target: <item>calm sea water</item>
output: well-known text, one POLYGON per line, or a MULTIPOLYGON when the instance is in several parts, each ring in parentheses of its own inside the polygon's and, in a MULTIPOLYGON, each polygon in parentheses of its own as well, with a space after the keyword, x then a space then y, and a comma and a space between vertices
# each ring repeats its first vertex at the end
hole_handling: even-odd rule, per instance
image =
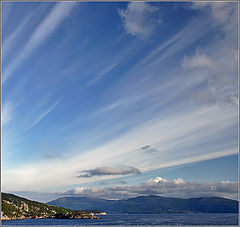
POLYGON ((70 225, 74 226, 76 225, 80 226, 93 225, 238 225, 238 214, 234 213, 234 214, 230 213, 218 214, 207 213, 205 214, 157 214, 147 215, 143 214, 139 215, 105 215, 101 216, 102 219, 91 220, 91 219, 84 220, 78 219, 80 220, 74 219, 28 219, 22 220, 2 221, 2 225, 55 225, 53 226, 60 225, 70 225))

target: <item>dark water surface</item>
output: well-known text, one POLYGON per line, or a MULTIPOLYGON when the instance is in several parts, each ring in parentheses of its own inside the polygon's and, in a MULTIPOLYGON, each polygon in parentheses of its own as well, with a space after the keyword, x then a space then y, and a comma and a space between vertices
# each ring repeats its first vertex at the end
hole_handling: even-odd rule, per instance
POLYGON ((238 213, 223 213, 219 214, 207 213, 202 214, 152 214, 130 215, 105 215, 99 216, 103 219, 30 219, 20 220, 2 221, 2 225, 55 225, 53 226, 62 225, 70 225, 74 226, 76 225, 80 226, 93 225, 238 225, 238 213))

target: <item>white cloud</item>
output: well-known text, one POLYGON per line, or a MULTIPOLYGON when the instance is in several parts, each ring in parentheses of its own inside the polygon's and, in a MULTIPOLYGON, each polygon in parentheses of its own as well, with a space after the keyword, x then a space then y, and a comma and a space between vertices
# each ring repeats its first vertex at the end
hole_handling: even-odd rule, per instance
POLYGON ((154 6, 152 6, 148 3, 142 2, 130 2, 125 10, 119 10, 119 15, 120 15, 125 29, 128 34, 135 36, 135 35, 146 36, 150 35, 153 31, 154 29, 161 21, 159 14, 158 8, 154 6))
POLYGON ((219 26, 226 32, 228 32, 233 29, 237 30, 237 11, 238 5, 237 7, 237 2, 193 2, 191 6, 191 8, 197 10, 201 10, 205 12, 210 12, 210 14, 213 19, 213 23, 215 23, 215 25, 219 26))
POLYGON ((154 184, 161 182, 165 183, 168 182, 167 180, 161 177, 156 177, 156 178, 148 180, 147 179, 147 184, 151 184, 149 185, 154 184))
POLYGON ((215 63, 210 57, 206 56, 206 54, 200 54, 198 51, 194 56, 190 57, 185 55, 182 64, 183 68, 194 68, 203 67, 207 67, 211 69, 215 69, 216 68, 216 64, 215 63))
POLYGON ((190 8, 196 10, 201 10, 206 17, 208 21, 209 26, 213 26, 214 29, 221 28, 221 32, 214 42, 205 46, 198 48, 195 54, 190 56, 184 56, 182 63, 183 68, 192 73, 192 77, 198 77, 200 73, 204 75, 205 73, 205 78, 202 82, 202 86, 194 89, 195 90, 189 93, 192 98, 200 104, 210 104, 212 105, 217 104, 228 108, 229 105, 238 106, 238 90, 237 86, 238 76, 238 59, 236 55, 237 51, 237 6, 236 2, 193 2, 190 8))
MULTIPOLYGON (((156 177, 151 179, 150 179, 145 182, 147 185, 151 185, 162 184, 166 184, 170 182, 172 181, 170 181, 161 177, 156 177)), ((174 179, 172 182, 173 183, 176 185, 181 184, 185 184, 185 181, 181 178, 176 178, 178 179, 174 179)))
POLYGON ((201 51, 197 51, 195 55, 191 56, 184 56, 182 63, 182 67, 187 70, 191 70, 193 78, 199 75, 199 73, 206 74, 205 79, 206 85, 200 89, 195 89, 190 95, 202 103, 206 103, 222 105, 232 105, 236 106, 237 102, 237 64, 237 60, 234 55, 233 47, 228 47, 228 49, 224 46, 212 54, 206 50, 201 51), (203 52, 208 52, 207 54, 203 52), (231 65, 231 67, 228 66, 231 65))
POLYGON ((13 193, 30 199, 44 202, 48 202, 55 199, 65 196, 78 196, 95 197, 109 199, 125 199, 138 196, 155 195, 169 197, 189 198, 193 197, 210 196, 217 196, 229 198, 233 199, 237 199, 238 186, 237 182, 224 181, 215 183, 211 183, 205 182, 201 183, 195 182, 186 182, 181 178, 170 180, 158 176, 142 183, 137 185, 126 185, 125 181, 123 186, 108 186, 99 188, 97 187, 78 187, 67 190, 63 192, 50 193, 46 193, 26 191, 13 191, 13 193))
POLYGON ((211 12, 213 17, 220 23, 227 22, 225 21, 229 20, 231 16, 232 18, 232 14, 234 10, 234 4, 225 2, 193 2, 191 6, 192 9, 197 9, 206 10, 207 7, 211 12))
POLYGON ((60 24, 69 14, 73 8, 74 4, 77 4, 75 3, 64 2, 60 3, 56 3, 56 5, 46 17, 43 21, 35 30, 25 45, 22 51, 11 61, 7 67, 3 72, 3 83, 9 78, 26 59, 38 48, 40 44, 46 40, 57 28, 60 24))
POLYGON ((70 196, 86 196, 102 198, 111 199, 124 199, 133 197, 137 196, 150 195, 155 195, 169 197, 189 198, 193 197, 210 196, 217 196, 230 198, 237 199, 238 187, 237 182, 224 182, 210 183, 206 182, 202 183, 194 182, 186 182, 180 178, 172 180, 168 180, 160 177, 156 177, 156 178, 148 180, 139 185, 135 185, 115 186, 102 188, 90 187, 82 187, 71 189, 59 194, 70 196))

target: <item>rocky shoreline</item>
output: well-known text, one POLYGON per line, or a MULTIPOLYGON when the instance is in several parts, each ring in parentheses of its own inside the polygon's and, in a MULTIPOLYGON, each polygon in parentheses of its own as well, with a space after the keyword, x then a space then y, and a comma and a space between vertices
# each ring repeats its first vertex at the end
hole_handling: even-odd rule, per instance
POLYGON ((38 216, 28 217, 24 216, 16 217, 9 217, 1 212, 1 219, 2 221, 15 220, 32 219, 100 219, 102 218, 89 214, 84 214, 86 215, 78 214, 71 214, 73 213, 65 214, 57 214, 49 216, 38 216))

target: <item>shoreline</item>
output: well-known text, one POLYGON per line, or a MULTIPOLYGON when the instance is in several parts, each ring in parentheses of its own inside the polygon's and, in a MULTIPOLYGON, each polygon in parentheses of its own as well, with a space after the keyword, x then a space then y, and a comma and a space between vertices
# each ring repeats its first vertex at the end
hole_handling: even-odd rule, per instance
POLYGON ((51 218, 53 217, 36 218, 20 218, 6 219, 2 219, 1 217, 1 221, 9 221, 20 220, 24 220, 28 219, 27 220, 31 219, 31 220, 46 219, 54 219, 58 220, 56 219, 69 220, 75 220, 80 219, 78 220, 83 219, 101 219, 101 217, 93 216, 92 217, 88 216, 90 217, 75 218, 53 218, 55 217, 51 218))

